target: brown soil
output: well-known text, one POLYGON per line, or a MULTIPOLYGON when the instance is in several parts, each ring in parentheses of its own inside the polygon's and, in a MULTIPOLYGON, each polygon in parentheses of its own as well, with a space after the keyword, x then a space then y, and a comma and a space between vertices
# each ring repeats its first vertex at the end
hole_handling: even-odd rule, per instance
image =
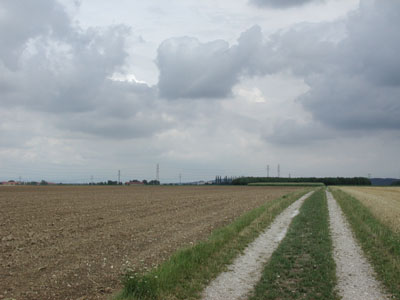
POLYGON ((128 267, 139 269, 151 268, 166 259, 179 248, 189 245, 207 237, 212 230, 227 223, 247 211, 297 188, 293 187, 229 187, 213 186, 191 187, 83 187, 71 186, 25 187, 0 187, 0 298, 31 299, 106 299, 114 292, 120 288, 120 275, 128 267))

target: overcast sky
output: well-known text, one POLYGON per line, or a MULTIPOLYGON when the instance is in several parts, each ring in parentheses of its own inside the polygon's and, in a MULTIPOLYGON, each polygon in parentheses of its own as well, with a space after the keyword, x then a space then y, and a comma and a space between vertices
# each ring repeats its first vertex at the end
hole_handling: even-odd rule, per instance
POLYGON ((0 9, 0 180, 46 180, 56 182, 84 182, 117 179, 117 172, 121 169, 121 179, 154 179, 159 162, 161 182, 178 182, 181 173, 183 182, 211 178, 216 176, 266 175, 266 166, 270 165, 270 176, 276 176, 279 163, 282 176, 353 176, 400 177, 400 1, 396 0, 203 0, 142 1, 112 0, 1 0, 0 9))

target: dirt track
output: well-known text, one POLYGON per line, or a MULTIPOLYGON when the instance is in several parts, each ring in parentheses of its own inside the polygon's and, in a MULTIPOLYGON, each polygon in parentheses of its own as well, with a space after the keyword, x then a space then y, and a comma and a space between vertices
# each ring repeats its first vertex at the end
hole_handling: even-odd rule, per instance
POLYGON ((336 270, 338 281, 338 291, 343 300, 362 300, 366 299, 373 300, 384 300, 389 298, 385 296, 379 283, 375 278, 375 274, 372 267, 368 262, 364 255, 362 250, 352 233, 350 225, 345 217, 336 201, 331 193, 326 191, 330 220, 330 225, 334 249, 334 257, 336 265, 336 270))
POLYGON ((285 236, 288 228, 292 220, 298 213, 305 199, 309 197, 314 192, 309 192, 293 203, 280 214, 275 219, 269 227, 262 233, 244 250, 243 254, 237 257, 233 263, 229 266, 227 271, 222 273, 214 280, 210 284, 203 292, 203 300, 234 300, 247 299, 249 293, 260 280, 264 266, 285 236))
POLYGON ((84 187, 57 186, 53 187, 0 187, 0 299, 11 297, 19 299, 106 299, 110 293, 119 288, 119 275, 126 266, 133 265, 139 268, 148 268, 161 262, 177 249, 181 247, 205 238, 213 229, 228 223, 241 214, 271 199, 299 188, 276 187, 84 187))

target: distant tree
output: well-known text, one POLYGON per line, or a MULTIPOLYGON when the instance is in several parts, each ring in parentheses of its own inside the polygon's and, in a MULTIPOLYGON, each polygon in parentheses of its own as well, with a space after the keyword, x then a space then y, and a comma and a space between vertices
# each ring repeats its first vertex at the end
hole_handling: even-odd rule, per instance
POLYGON ((146 185, 147 183, 148 185, 148 181, 144 179, 143 181, 142 179, 142 183, 146 185))
POLYGON ((150 185, 160 185, 160 181, 156 180, 152 180, 147 183, 150 185))
POLYGON ((44 180, 41 180, 40 185, 48 185, 48 182, 44 180))
POLYGON ((393 182, 390 184, 393 186, 400 186, 400 180, 397 180, 393 182))
POLYGON ((318 182, 323 183, 326 185, 371 185, 371 181, 368 178, 360 177, 347 178, 343 177, 325 177, 323 178, 309 177, 287 178, 281 177, 241 177, 233 180, 231 184, 238 185, 247 185, 248 183, 267 182, 273 183, 276 182, 288 182, 297 183, 308 182, 313 183, 318 182))

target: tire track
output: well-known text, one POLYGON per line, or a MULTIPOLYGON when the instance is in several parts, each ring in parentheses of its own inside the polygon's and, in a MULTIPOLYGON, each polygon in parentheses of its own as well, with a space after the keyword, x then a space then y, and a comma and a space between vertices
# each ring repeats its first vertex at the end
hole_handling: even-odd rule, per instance
POLYGON ((374 271, 364 256, 362 250, 358 245, 353 236, 349 224, 345 218, 339 206, 331 193, 326 191, 327 196, 331 230, 334 250, 334 258, 336 265, 336 270, 338 281, 338 287, 339 293, 344 300, 378 300, 389 299, 383 294, 379 283, 375 278, 374 271))
POLYGON ((244 254, 235 259, 232 265, 229 266, 228 271, 222 273, 204 290, 202 300, 246 299, 247 294, 252 290, 255 284, 259 281, 264 265, 278 246, 284 237, 292 219, 299 213, 299 209, 303 203, 313 192, 310 192, 300 198, 280 214, 268 228, 264 233, 263 233, 245 249, 244 254))

